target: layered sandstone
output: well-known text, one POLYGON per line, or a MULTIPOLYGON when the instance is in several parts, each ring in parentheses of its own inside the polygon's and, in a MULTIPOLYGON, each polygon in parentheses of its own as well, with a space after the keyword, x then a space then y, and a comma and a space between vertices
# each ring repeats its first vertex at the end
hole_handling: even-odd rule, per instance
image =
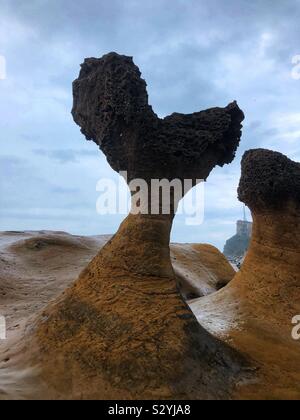
POLYGON ((177 280, 180 292, 187 301, 214 293, 227 285, 233 278, 236 273, 225 257, 218 249, 213 246, 206 244, 171 244, 171 251, 172 263, 177 280))
MULTIPOLYGON (((1 315, 5 315, 7 326, 7 340, 0 342, 0 399, 52 398, 54 396, 47 384, 42 382, 40 377, 39 350, 36 342, 28 332, 32 331, 36 322, 36 315, 40 313, 46 305, 58 298, 64 290, 71 286, 80 273, 89 262, 110 239, 108 235, 104 236, 88 237, 74 236, 63 232, 41 231, 23 232, 0 232, 0 255, 1 259, 0 270, 1 283, 0 288, 0 301, 1 315), (28 358, 34 360, 28 364, 28 358)), ((172 244, 172 263, 176 273, 180 271, 180 282, 184 283, 185 289, 192 286, 196 280, 196 287, 206 285, 210 278, 214 279, 211 289, 217 280, 223 281, 226 271, 222 255, 212 247, 206 245, 172 244), (221 268, 216 271, 215 266, 221 268)), ((100 391, 94 396, 100 399, 100 391)), ((81 388, 85 389, 88 384, 82 384, 81 388)), ((136 293, 137 302, 141 297, 136 293)), ((63 391, 60 396, 65 396, 63 391)))
POLYGON ((242 162, 242 175, 239 188, 239 198, 251 209, 253 218, 253 233, 251 245, 241 270, 227 287, 215 295, 199 300, 191 305, 199 320, 210 331, 217 336, 227 340, 239 351, 251 358, 257 366, 260 380, 246 389, 244 396, 251 398, 300 398, 300 363, 299 342, 292 338, 292 320, 300 311, 300 163, 292 161, 282 154, 267 150, 259 149, 246 152, 242 162))

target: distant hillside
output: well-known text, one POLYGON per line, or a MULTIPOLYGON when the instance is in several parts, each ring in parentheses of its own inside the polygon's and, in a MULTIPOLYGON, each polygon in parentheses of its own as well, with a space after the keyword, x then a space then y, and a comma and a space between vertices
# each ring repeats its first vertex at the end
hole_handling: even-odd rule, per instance
POLYGON ((242 258, 248 250, 250 243, 252 231, 252 223, 245 221, 237 221, 237 233, 231 238, 226 242, 224 249, 224 255, 228 258, 242 258))

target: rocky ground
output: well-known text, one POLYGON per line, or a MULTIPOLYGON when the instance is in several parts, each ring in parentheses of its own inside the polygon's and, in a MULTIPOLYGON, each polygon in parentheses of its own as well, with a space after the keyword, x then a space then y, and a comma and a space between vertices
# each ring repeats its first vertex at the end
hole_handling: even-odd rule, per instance
MULTIPOLYGON (((259 277, 261 273, 253 264, 257 264, 257 255, 250 252, 246 272, 242 270, 231 283, 234 272, 221 253, 209 245, 173 244, 171 248, 174 269, 183 295, 193 297, 188 303, 200 323, 208 332, 245 356, 250 363, 244 372, 244 379, 239 381, 239 392, 232 398, 283 398, 296 399, 300 398, 299 379, 300 362, 299 355, 299 342, 292 340, 290 318, 299 304, 293 298, 296 289, 284 288, 284 278, 288 271, 284 271, 280 289, 272 283, 259 286, 250 286, 243 279, 259 277), (274 313, 270 309, 279 295, 282 305, 274 313)), ((55 300, 68 288, 104 244, 109 240, 111 236, 78 237, 62 232, 4 232, 0 234, 0 302, 1 314, 6 316, 8 331, 8 340, 0 342, 0 399, 39 397, 36 386, 34 369, 26 367, 23 357, 23 337, 34 325, 36 315, 41 313, 50 302, 55 300)))
MULTIPOLYGON (((63 232, 41 231, 40 232, 28 231, 24 232, 0 232, 0 301, 1 315, 5 315, 8 325, 8 334, 15 330, 20 322, 45 306, 52 299, 58 296, 73 282, 111 236, 103 235, 89 237, 75 236, 63 232)), ((224 287, 233 277, 235 273, 224 257, 215 247, 208 245, 186 244, 172 244, 171 251, 173 265, 182 293, 187 299, 196 298, 210 294, 224 287)))
MULTIPOLYGON (((7 341, 0 341, 0 398, 24 398, 29 392, 30 384, 34 375, 33 370, 20 368, 18 362, 22 352, 22 336, 34 323, 35 316, 41 313, 48 304, 58 298, 74 281, 102 247, 110 240, 110 236, 101 236, 85 237, 75 236, 62 232, 41 231, 37 232, 28 231, 24 232, 1 232, 0 237, 0 314, 6 317, 7 329, 7 341)), ((171 249, 172 261, 178 284, 184 297, 188 299, 195 299, 215 292, 226 285, 234 277, 234 271, 220 252, 215 248, 209 245, 183 244, 172 244, 171 249)))
MULTIPOLYGON (((159 193, 149 201, 148 189, 140 194, 139 203, 146 201, 149 211, 153 204, 158 204, 159 212, 132 211, 112 238, 106 237, 81 238, 58 232, 8 232, 1 234, 0 295, 1 313, 7 317, 8 340, 0 345, 0 398, 49 399, 269 399, 300 399, 300 373, 299 342, 292 337, 292 318, 300 313, 299 276, 300 208, 300 164, 276 152, 259 149, 249 151, 243 156, 239 199, 250 208, 254 220, 251 245, 241 270, 234 276, 234 270, 218 251, 206 245, 172 245, 170 259, 170 234, 178 203, 178 196, 166 215, 159 193)), ((240 140, 244 115, 235 101, 224 108, 215 108, 186 115, 175 113, 161 120, 149 105, 145 82, 131 58, 111 53, 99 59, 86 59, 73 86, 74 105, 71 113, 87 139, 99 144, 113 170, 128 170, 128 181, 141 177, 149 186, 152 179, 207 179, 214 166, 232 163, 240 140)), ((133 195, 132 210, 137 209, 133 195)))

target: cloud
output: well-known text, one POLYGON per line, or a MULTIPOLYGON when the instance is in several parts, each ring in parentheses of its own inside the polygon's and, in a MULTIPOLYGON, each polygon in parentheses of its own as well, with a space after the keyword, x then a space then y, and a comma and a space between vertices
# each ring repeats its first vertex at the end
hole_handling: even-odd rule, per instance
POLYGON ((86 142, 71 117, 72 99, 72 82, 78 75, 80 62, 87 56, 99 56, 112 50, 133 56, 148 84, 149 100, 157 114, 164 116, 175 111, 188 113, 214 106, 225 106, 235 98, 246 114, 242 140, 236 159, 231 165, 214 170, 207 182, 205 222, 199 229, 188 228, 177 217, 173 232, 173 240, 211 242, 222 248, 223 242, 235 232, 235 221, 243 214, 236 191, 240 175, 240 160, 245 150, 257 147, 265 147, 281 151, 296 160, 300 160, 299 131, 299 95, 300 81, 291 77, 292 57, 300 52, 300 6, 298 0, 281 1, 267 0, 234 0, 227 2, 220 0, 174 0, 146 1, 132 0, 87 0, 83 3, 68 0, 58 0, 0 0, 0 55, 4 56, 7 64, 7 78, 0 81, 0 186, 1 202, 0 229, 46 228, 81 233, 108 233, 117 229, 121 217, 100 218, 95 211, 96 194, 95 187, 99 177, 116 177, 95 144, 86 142), (39 216, 35 216, 33 209, 40 209, 39 216), (65 217, 66 212, 74 217, 65 217))
POLYGON ((55 161, 61 164, 72 163, 80 163, 80 160, 87 157, 91 157, 94 158, 95 156, 95 151, 83 150, 64 149, 58 150, 52 150, 36 149, 33 151, 36 155, 46 157, 55 161))

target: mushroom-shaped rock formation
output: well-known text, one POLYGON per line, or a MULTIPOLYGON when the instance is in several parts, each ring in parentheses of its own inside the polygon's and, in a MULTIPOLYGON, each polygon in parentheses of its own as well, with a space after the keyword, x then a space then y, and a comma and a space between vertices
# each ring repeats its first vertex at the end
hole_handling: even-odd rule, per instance
POLYGON ((127 171, 129 180, 140 178, 146 180, 166 178, 170 180, 178 179, 206 179, 213 168, 217 165, 223 165, 233 160, 241 135, 241 123, 245 117, 235 102, 224 108, 216 108, 188 115, 175 113, 163 119, 159 119, 148 103, 148 95, 146 89, 146 82, 141 78, 141 74, 131 57, 121 56, 115 53, 110 53, 99 59, 91 58, 85 60, 78 79, 73 83, 74 106, 72 112, 74 119, 87 139, 95 142, 105 154, 111 167, 116 171, 127 171))
POLYGON ((245 397, 254 398, 300 398, 300 342, 292 338, 293 320, 300 312, 300 163, 294 162, 282 154, 267 150, 260 149, 247 152, 242 160, 242 175, 239 188, 239 198, 251 209, 253 217, 253 235, 249 251, 241 270, 226 288, 216 294, 194 302, 191 305, 199 320, 211 333, 223 338, 227 338, 236 349, 254 361, 259 369, 260 381, 248 387, 245 397))
MULTIPOLYGON (((48 307, 37 324, 37 336, 43 377, 53 397, 86 398, 228 398, 240 372, 240 356, 212 337, 200 326, 178 291, 170 257, 170 232, 177 205, 176 201, 169 214, 141 214, 130 214, 115 235, 86 268, 72 287, 56 302, 48 307)), ((74 98, 73 116, 87 138, 96 141, 115 171, 128 171, 128 182, 141 177, 149 185, 152 179, 192 179, 195 185, 198 179, 206 179, 215 166, 231 162, 240 140, 243 114, 235 102, 224 108, 216 108, 189 115, 175 114, 160 120, 148 104, 146 85, 131 58, 112 53, 100 59, 87 59, 82 66, 79 78, 73 84, 74 98)))

